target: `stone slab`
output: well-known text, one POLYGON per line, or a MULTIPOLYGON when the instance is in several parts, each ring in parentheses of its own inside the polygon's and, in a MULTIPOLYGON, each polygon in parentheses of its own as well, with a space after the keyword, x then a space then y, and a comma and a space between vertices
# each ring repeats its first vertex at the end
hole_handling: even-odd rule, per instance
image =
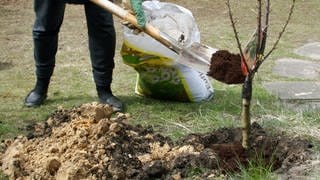
POLYGON ((273 69, 273 72, 281 76, 293 78, 307 79, 312 80, 320 80, 320 63, 302 60, 289 58, 282 58, 284 59, 280 59, 275 62, 276 63, 273 69))
POLYGON ((310 43, 303 45, 303 46, 296 49, 295 52, 300 55, 303 56, 309 57, 315 59, 319 59, 320 61, 320 42, 312 42, 314 43, 310 43))
POLYGON ((299 101, 300 101, 320 102, 320 82, 300 82, 296 81, 298 82, 272 82, 264 83, 263 85, 266 89, 269 92, 274 95, 279 97, 281 100, 288 101, 294 101, 292 100, 299 101))

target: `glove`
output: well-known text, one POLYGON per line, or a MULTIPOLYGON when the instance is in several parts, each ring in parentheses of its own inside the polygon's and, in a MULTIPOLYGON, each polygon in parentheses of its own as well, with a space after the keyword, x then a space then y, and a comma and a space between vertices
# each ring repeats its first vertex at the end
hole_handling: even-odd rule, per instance
POLYGON ((72 4, 84 4, 90 1, 88 0, 64 0, 65 3, 72 4))
POLYGON ((135 15, 138 22, 138 26, 143 29, 145 28, 146 23, 146 19, 142 6, 142 0, 130 0, 130 4, 133 11, 135 15))

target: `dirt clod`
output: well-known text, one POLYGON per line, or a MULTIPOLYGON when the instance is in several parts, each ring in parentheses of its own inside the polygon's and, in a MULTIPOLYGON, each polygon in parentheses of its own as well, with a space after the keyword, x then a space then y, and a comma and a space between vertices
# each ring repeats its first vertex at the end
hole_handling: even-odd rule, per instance
POLYGON ((207 74, 209 76, 219 81, 223 82, 227 84, 240 84, 244 82, 245 78, 245 77, 242 72, 241 65, 241 56, 238 54, 233 54, 229 52, 226 50, 219 50, 213 54, 211 59, 210 70, 207 74))
POLYGON ((58 159, 60 158, 55 157, 51 157, 47 159, 46 170, 52 175, 53 175, 57 172, 61 165, 61 164, 58 159))
POLYGON ((82 105, 68 110, 60 108, 49 117, 46 123, 34 125, 31 133, 34 138, 20 136, 13 140, 6 140, 1 144, 2 150, 0 156, 1 171, 12 179, 57 179, 61 178, 74 179, 177 179, 194 176, 190 171, 194 170, 200 178, 216 177, 226 173, 238 171, 241 165, 245 167, 249 160, 253 161, 258 158, 262 159, 265 165, 273 165, 274 170, 287 170, 296 165, 300 165, 311 159, 311 145, 308 141, 300 139, 294 139, 282 136, 270 136, 256 123, 252 124, 251 133, 252 144, 249 150, 243 149, 240 143, 241 139, 241 130, 237 128, 224 128, 204 134, 190 134, 174 143, 170 138, 155 133, 150 127, 128 124, 129 116, 125 114, 118 114, 114 117, 111 116, 112 109, 108 106, 95 103, 82 105), (207 169, 204 172, 198 169, 207 169))

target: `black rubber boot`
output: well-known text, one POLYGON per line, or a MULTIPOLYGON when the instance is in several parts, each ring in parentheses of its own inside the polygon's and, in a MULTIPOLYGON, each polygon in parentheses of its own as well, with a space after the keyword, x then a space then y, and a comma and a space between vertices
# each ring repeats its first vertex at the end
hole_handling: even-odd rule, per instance
POLYGON ((27 107, 37 107, 41 105, 41 103, 42 105, 47 96, 46 94, 40 94, 38 93, 34 90, 32 90, 27 96, 25 99, 24 104, 27 107))
POLYGON ((97 87, 97 94, 98 92, 99 102, 101 103, 110 105, 113 109, 114 112, 123 112, 124 110, 124 105, 118 98, 113 95, 109 87, 97 87))
POLYGON ((50 80, 50 78, 38 78, 34 89, 30 92, 29 93, 26 97, 24 101, 24 105, 28 107, 37 107, 41 105, 47 97, 47 92, 50 80))

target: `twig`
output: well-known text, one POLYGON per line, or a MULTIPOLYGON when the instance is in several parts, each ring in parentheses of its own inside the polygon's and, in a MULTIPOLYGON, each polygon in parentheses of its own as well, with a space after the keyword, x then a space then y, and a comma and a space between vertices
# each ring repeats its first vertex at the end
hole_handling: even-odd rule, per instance
POLYGON ((279 34, 278 38, 272 48, 264 57, 262 61, 263 61, 268 58, 268 57, 276 48, 276 47, 278 44, 282 36, 285 31, 288 24, 292 16, 294 7, 295 7, 295 0, 292 0, 292 3, 288 17, 285 24, 284 25, 280 33, 279 34))
POLYGON ((230 4, 230 0, 227 0, 226 2, 227 8, 228 6, 229 15, 232 26, 234 32, 234 36, 235 36, 237 42, 238 48, 239 49, 241 58, 242 58, 247 70, 249 70, 248 66, 245 60, 241 44, 239 38, 239 36, 237 30, 235 26, 235 23, 233 17, 231 8, 230 4))
POLYGON ((261 19, 262 13, 262 5, 261 0, 258 0, 258 7, 257 22, 257 40, 256 44, 257 42, 256 47, 257 45, 256 50, 256 61, 259 60, 259 56, 262 54, 260 54, 261 46, 261 34, 262 36, 261 27, 261 21, 262 17, 261 19))
POLYGON ((263 29, 263 33, 262 37, 263 37, 261 44, 260 52, 263 56, 264 53, 267 39, 267 36, 269 24, 270 6, 270 0, 266 0, 266 9, 265 20, 263 29))

